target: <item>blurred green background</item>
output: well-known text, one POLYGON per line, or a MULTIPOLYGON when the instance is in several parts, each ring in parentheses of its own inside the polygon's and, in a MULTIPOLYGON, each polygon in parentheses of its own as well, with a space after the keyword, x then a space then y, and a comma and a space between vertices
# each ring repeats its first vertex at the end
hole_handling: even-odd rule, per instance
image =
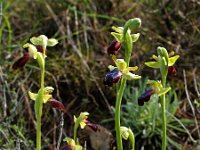
MULTIPOLYGON (((108 65, 113 63, 107 53, 106 49, 114 38, 110 35, 112 25, 123 26, 126 20, 137 17, 142 19, 142 26, 140 30, 141 35, 139 39, 135 44, 131 61, 131 66, 138 65, 140 70, 136 73, 143 75, 143 79, 140 81, 129 82, 125 90, 122 109, 122 125, 129 126, 133 131, 136 137, 136 150, 145 149, 161 149, 161 128, 162 124, 160 116, 160 108, 157 97, 153 97, 150 102, 141 107, 137 106, 137 99, 144 92, 147 79, 160 79, 159 71, 153 71, 144 66, 144 62, 150 59, 156 51, 157 46, 164 46, 169 52, 174 51, 181 56, 176 65, 177 73, 175 77, 168 79, 173 89, 169 94, 167 98, 168 105, 167 109, 168 121, 168 149, 182 149, 191 150, 199 148, 200 130, 199 132, 200 106, 200 75, 199 71, 200 65, 200 2, 197 0, 138 0, 134 1, 128 0, 14 0, 0 0, 0 98, 0 149, 13 150, 20 143, 22 150, 34 149, 35 145, 35 124, 34 107, 27 94, 30 89, 35 92, 39 89, 39 68, 33 60, 22 69, 17 71, 12 70, 12 64, 23 55, 24 50, 21 46, 29 41, 30 37, 42 34, 59 39, 59 43, 56 47, 48 49, 46 71, 46 85, 52 86, 56 89, 53 94, 55 98, 63 102, 66 108, 64 131, 64 136, 72 137, 73 125, 73 115, 77 115, 83 111, 88 111, 90 114, 89 120, 102 126, 107 132, 111 133, 115 136, 113 115, 113 107, 115 104, 115 88, 108 88, 103 85, 104 76, 108 65)), ((59 111, 53 109, 49 106, 45 104, 42 122, 42 131, 43 149, 54 149, 57 140, 60 115, 59 111)), ((79 135, 81 144, 87 141, 88 145, 87 149, 91 149, 90 134, 80 132, 79 135)), ((128 141, 124 149, 130 149, 128 141)), ((118 56, 123 58, 123 52, 118 56)), ((66 146, 63 142, 61 147, 66 146)))

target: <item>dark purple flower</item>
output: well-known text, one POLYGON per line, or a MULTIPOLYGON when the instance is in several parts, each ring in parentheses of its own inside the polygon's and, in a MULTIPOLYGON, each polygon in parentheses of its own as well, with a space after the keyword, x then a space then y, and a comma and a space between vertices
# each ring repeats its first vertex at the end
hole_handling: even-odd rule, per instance
POLYGON ((168 69, 168 74, 169 76, 173 76, 176 75, 176 68, 173 66, 169 66, 168 69))
POLYGON ((111 71, 107 72, 105 77, 104 84, 108 86, 112 86, 113 84, 118 82, 120 79, 122 75, 121 71, 120 71, 116 68, 111 71))
POLYGON ((119 51, 119 50, 121 47, 121 43, 117 41, 113 40, 115 41, 112 41, 112 42, 107 49, 107 53, 110 55, 117 55, 119 51))
POLYGON ((139 106, 143 106, 144 104, 144 102, 148 102, 150 99, 150 97, 156 92, 152 89, 148 89, 150 90, 145 91, 145 93, 143 93, 141 97, 138 98, 138 104, 139 106))
POLYGON ((85 122, 87 126, 93 130, 95 132, 97 132, 98 128, 99 129, 97 125, 92 123, 87 120, 85 122))
POLYGON ((25 52, 24 55, 15 62, 12 67, 13 69, 17 69, 21 68, 27 63, 30 58, 30 56, 29 52, 25 52))
POLYGON ((64 105, 59 101, 54 99, 50 99, 49 98, 48 103, 50 103, 52 107, 60 109, 62 111, 66 110, 65 109, 64 105))

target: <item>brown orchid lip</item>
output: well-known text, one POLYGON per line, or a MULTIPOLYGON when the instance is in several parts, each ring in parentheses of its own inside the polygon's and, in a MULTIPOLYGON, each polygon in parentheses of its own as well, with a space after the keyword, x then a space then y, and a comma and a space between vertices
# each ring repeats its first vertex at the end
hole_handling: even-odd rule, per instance
POLYGON ((116 68, 111 71, 107 72, 104 80, 104 84, 108 86, 112 86, 113 84, 118 82, 120 79, 122 75, 122 72, 116 68))
POLYGON ((90 128, 95 132, 97 132, 99 128, 98 127, 97 125, 92 123, 87 120, 85 120, 86 125, 90 128))
POLYGON ((20 58, 13 64, 12 68, 16 70, 17 69, 24 67, 26 63, 27 63, 30 58, 30 56, 29 52, 25 52, 23 56, 20 58))
POLYGON ((175 76, 177 71, 176 72, 176 68, 173 66, 169 66, 168 69, 168 75, 171 76, 175 76))
MULTIPOLYGON (((43 55, 44 50, 42 46, 41 45, 37 45, 36 47, 38 52, 42 53, 43 55)), ((47 55, 47 50, 45 50, 45 54, 47 55)))
POLYGON ((48 102, 49 103, 50 103, 52 107, 59 109, 62 111, 66 110, 65 109, 64 105, 59 101, 55 99, 51 98, 53 99, 49 99, 48 102))
POLYGON ((149 90, 146 91, 146 92, 142 94, 142 96, 138 98, 138 104, 139 106, 143 106, 145 102, 148 102, 153 94, 155 93, 155 90, 151 89, 149 90))
POLYGON ((121 47, 121 43, 115 40, 114 41, 113 40, 107 49, 107 53, 111 55, 117 55, 121 47))

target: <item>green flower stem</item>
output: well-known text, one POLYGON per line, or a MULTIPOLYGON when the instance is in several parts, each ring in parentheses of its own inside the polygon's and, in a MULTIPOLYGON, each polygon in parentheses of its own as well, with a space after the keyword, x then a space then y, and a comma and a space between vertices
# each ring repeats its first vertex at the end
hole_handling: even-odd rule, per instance
POLYGON ((117 93, 117 97, 115 109, 115 128, 116 132, 117 144, 117 150, 123 150, 122 139, 120 131, 120 113, 121 103, 124 91, 126 84, 126 78, 125 80, 122 76, 121 84, 119 89, 117 93))
POLYGON ((44 90, 44 86, 45 70, 45 56, 44 59, 44 63, 42 67, 41 68, 41 83, 40 92, 40 96, 38 100, 39 100, 39 105, 37 105, 39 112, 41 112, 41 115, 40 113, 36 115, 38 116, 36 118, 37 120, 37 134, 36 138, 38 139, 36 139, 37 145, 37 150, 41 150, 41 122, 42 112, 43 104, 44 90))
MULTIPOLYGON (((122 137, 121 138, 120 123, 120 113, 121 103, 124 91, 126 84, 126 79, 122 77, 121 84, 118 88, 117 95, 117 97, 115 109, 116 113, 115 111, 115 126, 117 142, 117 149, 119 150, 123 150, 122 137)), ((125 46, 125 60, 127 64, 128 67, 129 65, 132 49, 132 39, 130 35, 131 34, 123 33, 125 34, 125 38, 124 42, 125 46)))
POLYGON ((73 132, 74 136, 74 141, 77 142, 76 140, 77 132, 78 127, 76 123, 75 122, 74 130, 74 134, 73 132))
POLYGON ((129 128, 129 139, 131 142, 132 146, 131 150, 134 150, 135 148, 135 138, 133 133, 129 128))
MULTIPOLYGON (((162 150, 166 150, 167 137, 166 136, 167 127, 166 114, 166 110, 165 106, 166 108, 166 103, 165 94, 161 96, 161 100, 162 112, 162 123, 163 121, 162 128, 162 150)), ((165 76, 163 77, 162 78, 162 83, 164 89, 166 85, 166 76, 165 76)))

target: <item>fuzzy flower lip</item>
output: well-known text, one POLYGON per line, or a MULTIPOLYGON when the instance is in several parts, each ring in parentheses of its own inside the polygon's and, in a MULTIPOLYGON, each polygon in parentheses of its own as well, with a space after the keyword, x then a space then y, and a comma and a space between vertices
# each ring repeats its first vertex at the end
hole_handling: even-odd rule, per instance
POLYGON ((137 66, 133 67, 128 67, 127 64, 124 59, 117 59, 115 55, 112 55, 112 58, 116 66, 117 67, 110 65, 108 67, 110 71, 106 73, 104 81, 104 84, 108 86, 111 86, 116 83, 122 78, 120 77, 123 77, 127 80, 136 80, 141 78, 141 76, 137 75, 132 73, 131 71, 135 71, 139 68, 137 66))
POLYGON ((104 79, 104 84, 108 86, 112 86, 113 84, 118 82, 120 79, 122 75, 121 71, 120 71, 116 68, 114 68, 114 69, 106 73, 105 80, 104 79))
POLYGON ((115 40, 114 41, 113 40, 107 49, 107 53, 110 55, 117 55, 121 47, 121 43, 115 40))
POLYGON ((66 110, 65 109, 64 105, 59 101, 55 99, 52 98, 48 100, 48 104, 49 102, 53 108, 56 108, 62 111, 66 110))
POLYGON ((148 102, 153 94, 158 94, 156 95, 161 96, 165 94, 171 90, 171 87, 169 87, 163 88, 162 83, 161 85, 161 81, 150 80, 149 79, 147 83, 150 87, 150 89, 146 90, 138 99, 138 104, 139 106, 143 106, 145 102, 148 102))
POLYGON ((23 53, 25 54, 15 62, 12 67, 14 70, 21 68, 23 68, 28 61, 30 60, 30 56, 29 52, 25 52, 27 53, 23 53))
POLYGON ((168 75, 171 76, 175 76, 177 71, 176 72, 176 68, 173 66, 169 66, 168 69, 168 75))
POLYGON ((138 98, 138 104, 139 106, 143 106, 145 102, 148 102, 149 101, 151 97, 155 92, 153 89, 150 89, 146 91, 142 94, 142 96, 138 98))
POLYGON ((98 125, 94 124, 87 120, 85 120, 86 125, 95 132, 97 132, 99 129, 98 125))

